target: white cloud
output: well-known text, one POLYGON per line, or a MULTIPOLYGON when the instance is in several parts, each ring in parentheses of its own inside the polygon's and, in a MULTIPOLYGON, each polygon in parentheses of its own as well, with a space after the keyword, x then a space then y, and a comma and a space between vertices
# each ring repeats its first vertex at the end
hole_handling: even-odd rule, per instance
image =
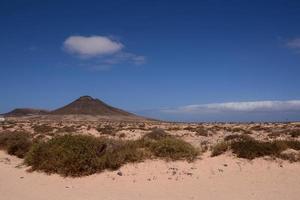
POLYGON ((300 49, 300 38, 294 38, 296 39, 289 40, 287 43, 287 45, 289 48, 300 49))
POLYGON ((113 54, 120 51, 124 46, 122 43, 113 40, 107 37, 103 36, 92 36, 88 37, 82 36, 70 36, 65 40, 63 45, 67 52, 78 55, 84 57, 92 57, 97 56, 108 55, 113 54))
POLYGON ((194 114, 212 113, 239 112, 289 112, 300 111, 300 100, 291 100, 289 101, 259 101, 239 102, 235 102, 217 103, 207 104, 189 105, 176 108, 172 109, 165 109, 161 112, 170 113, 194 114))
POLYGON ((82 36, 70 36, 63 42, 63 47, 68 53, 73 54, 82 58, 81 62, 81 66, 85 66, 92 69, 104 69, 106 70, 111 68, 110 66, 124 63, 128 63, 136 65, 140 65, 146 63, 146 57, 144 56, 137 55, 133 53, 127 52, 123 50, 126 47, 122 43, 113 39, 109 37, 103 36, 92 36, 88 37, 82 36))

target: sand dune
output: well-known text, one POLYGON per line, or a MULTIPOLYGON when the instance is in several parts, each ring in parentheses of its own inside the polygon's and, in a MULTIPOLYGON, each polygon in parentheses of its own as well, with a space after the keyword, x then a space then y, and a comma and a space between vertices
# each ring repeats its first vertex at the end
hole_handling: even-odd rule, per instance
POLYGON ((103 173, 81 178, 64 178, 57 175, 48 175, 36 172, 31 173, 26 171, 25 167, 19 166, 22 160, 8 155, 2 151, 0 153, 0 187, 1 199, 10 200, 30 200, 34 199, 45 200, 77 200, 120 199, 124 200, 145 199, 170 199, 174 200, 191 199, 227 199, 234 200, 247 199, 280 200, 285 199, 294 200, 299 199, 300 193, 300 181, 299 177, 300 167, 299 163, 292 164, 284 161, 269 161, 261 159, 257 159, 251 162, 246 160, 233 158, 228 155, 224 155, 213 158, 203 155, 203 160, 198 160, 194 163, 180 162, 165 162, 160 160, 148 161, 142 163, 125 165, 120 170, 123 176, 119 176, 116 171, 112 172, 108 171, 103 173))

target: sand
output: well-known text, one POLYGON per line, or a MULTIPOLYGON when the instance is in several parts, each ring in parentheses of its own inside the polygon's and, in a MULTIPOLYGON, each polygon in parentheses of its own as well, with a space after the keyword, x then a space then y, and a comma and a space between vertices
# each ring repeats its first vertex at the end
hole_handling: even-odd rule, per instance
POLYGON ((57 175, 48 175, 38 172, 27 172, 26 166, 20 166, 22 160, 0 151, 0 199, 7 200, 80 200, 118 199, 122 200, 149 199, 177 200, 190 199, 201 199, 246 200, 250 199, 273 200, 298 200, 300 195, 300 163, 294 163, 292 164, 285 161, 273 161, 262 159, 257 159, 253 161, 248 161, 241 159, 234 158, 227 154, 212 158, 207 155, 202 155, 202 159, 191 163, 181 161, 173 162, 167 162, 159 160, 148 160, 142 163, 125 165, 118 171, 108 171, 82 178, 64 178, 57 175), (122 177, 116 173, 122 171, 122 177))

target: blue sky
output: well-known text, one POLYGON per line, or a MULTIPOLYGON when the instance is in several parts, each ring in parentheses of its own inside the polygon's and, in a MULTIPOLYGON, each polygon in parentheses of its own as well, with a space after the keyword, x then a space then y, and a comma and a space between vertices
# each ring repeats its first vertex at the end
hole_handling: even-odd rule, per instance
POLYGON ((90 95, 118 107, 148 116, 171 120, 206 121, 300 120, 300 25, 300 2, 295 0, 274 0, 270 1, 244 0, 166 1, 41 1, 4 0, 0 1, 0 112, 6 112, 16 107, 31 107, 53 109, 61 106, 83 95, 90 95))

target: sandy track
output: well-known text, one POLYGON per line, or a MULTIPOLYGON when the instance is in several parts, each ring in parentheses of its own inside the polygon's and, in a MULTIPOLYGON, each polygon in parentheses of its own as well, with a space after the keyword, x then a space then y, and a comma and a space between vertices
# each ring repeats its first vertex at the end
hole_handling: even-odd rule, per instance
POLYGON ((0 188, 1 200, 80 200, 119 199, 123 200, 146 199, 170 199, 174 200, 193 199, 223 199, 238 200, 243 199, 280 200, 284 199, 293 200, 299 199, 300 193, 300 163, 290 164, 286 162, 281 163, 259 159, 252 162, 232 158, 226 155, 213 158, 206 157, 193 163, 179 162, 149 161, 143 163, 126 165, 119 170, 124 174, 120 176, 115 172, 106 172, 82 178, 63 178, 57 175, 46 175, 38 172, 28 173, 25 167, 15 167, 23 161, 0 151, 0 188))

